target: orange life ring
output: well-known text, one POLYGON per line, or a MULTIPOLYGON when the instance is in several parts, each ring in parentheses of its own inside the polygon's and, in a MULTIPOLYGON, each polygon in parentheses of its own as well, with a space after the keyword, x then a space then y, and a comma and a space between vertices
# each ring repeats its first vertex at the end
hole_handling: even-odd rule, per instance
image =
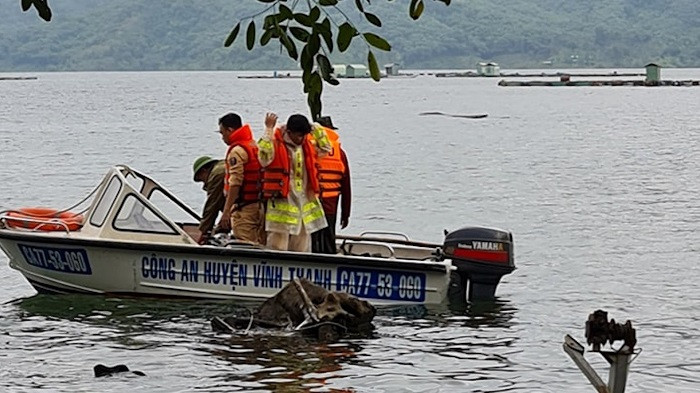
POLYGON ((8 212, 6 216, 14 218, 6 220, 8 227, 31 229, 46 231, 65 231, 66 227, 70 231, 74 231, 78 230, 82 227, 84 217, 80 214, 67 211, 60 211, 56 209, 43 207, 30 207, 28 208, 22 208, 8 212))

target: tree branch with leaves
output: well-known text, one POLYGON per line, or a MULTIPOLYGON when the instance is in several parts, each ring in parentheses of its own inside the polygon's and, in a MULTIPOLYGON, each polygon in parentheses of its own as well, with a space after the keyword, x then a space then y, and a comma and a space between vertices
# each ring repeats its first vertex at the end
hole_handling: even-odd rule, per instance
MULTIPOLYGON (((342 0, 255 0, 263 6, 259 13, 240 19, 224 41, 224 47, 229 47, 236 41, 241 29, 245 24, 245 47, 250 51, 257 45, 263 47, 273 42, 278 42, 281 51, 285 49, 288 56, 299 64, 302 71, 303 90, 307 97, 307 102, 313 119, 317 120, 322 114, 322 95, 324 82, 331 85, 339 85, 334 73, 330 58, 336 49, 340 52, 345 52, 356 37, 367 46, 367 64, 372 80, 380 81, 380 70, 373 50, 391 51, 391 44, 379 35, 369 31, 361 31, 339 4, 342 0), (260 30, 256 23, 262 21, 260 30)), ((353 0, 354 4, 344 7, 358 13, 365 20, 377 28, 383 27, 380 18, 367 10, 371 7, 371 0, 353 0)), ((24 12, 33 7, 41 18, 48 22, 52 19, 52 13, 47 0, 21 0, 21 6, 24 12)), ((424 0, 411 0, 409 4, 409 16, 415 20, 419 19, 425 8, 424 0)), ((433 0, 450 6, 451 0, 433 0)))

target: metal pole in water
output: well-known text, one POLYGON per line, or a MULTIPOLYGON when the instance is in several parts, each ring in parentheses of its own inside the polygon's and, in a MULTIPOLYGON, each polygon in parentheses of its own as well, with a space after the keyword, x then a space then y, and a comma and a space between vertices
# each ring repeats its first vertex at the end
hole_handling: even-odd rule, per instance
POLYGON ((631 352, 619 353, 605 353, 601 352, 601 354, 610 364, 608 387, 609 391, 613 393, 624 393, 626 385, 630 361, 632 354, 631 352))
POLYGON ((596 389, 600 393, 610 393, 605 383, 588 362, 583 355, 584 353, 584 347, 570 335, 565 335, 563 346, 564 350, 572 359, 589 381, 596 389))
POLYGON ((634 347, 636 343, 636 333, 629 320, 624 324, 619 324, 613 320, 607 321, 607 311, 598 310, 589 315, 586 325, 587 343, 592 346, 591 352, 598 352, 607 360, 610 366, 607 386, 584 357, 584 347, 570 335, 565 335, 563 349, 572 359, 589 381, 599 393, 624 393, 629 370, 629 365, 642 350, 635 351, 634 347), (623 340, 624 344, 617 350, 612 349, 613 341, 623 340), (610 345, 611 350, 601 350, 601 345, 605 345, 607 341, 610 345))

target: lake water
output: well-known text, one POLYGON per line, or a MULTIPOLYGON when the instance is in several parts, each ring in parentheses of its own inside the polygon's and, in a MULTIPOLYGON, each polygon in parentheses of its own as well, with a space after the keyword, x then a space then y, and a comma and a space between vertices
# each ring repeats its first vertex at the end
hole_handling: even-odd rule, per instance
MULTIPOLYGON (((343 80, 338 88, 326 87, 323 113, 332 115, 351 162, 354 198, 348 234, 373 229, 407 232, 412 238, 441 242, 443 230, 479 224, 513 231, 518 270, 501 281, 496 302, 476 303, 465 309, 406 307, 380 309, 373 336, 325 345, 280 333, 227 336, 212 333, 209 318, 234 312, 240 305, 218 302, 40 296, 0 255, 0 391, 14 392, 34 390, 76 392, 275 391, 442 392, 590 392, 594 390, 561 348, 565 333, 585 343, 584 322, 595 309, 605 309, 617 322, 632 321, 643 353, 631 365, 628 392, 700 392, 700 88, 561 87, 549 88, 497 87, 497 79, 441 78, 425 75, 413 79, 343 80), (146 374, 94 379, 91 368, 96 364, 125 364, 146 374), (489 114, 480 120, 418 115, 429 110, 453 114, 489 114)), ((157 72, 151 73, 40 73, 37 80, 0 82, 0 209, 39 205, 66 208, 89 193, 111 165, 124 163, 150 174, 199 210, 205 195, 191 179, 192 160, 205 153, 222 157, 226 149, 215 132, 220 114, 238 111, 260 137, 265 111, 276 111, 283 119, 295 112, 307 112, 300 79, 238 79, 234 72, 157 72)), ((662 70, 664 79, 700 79, 700 70, 662 70)), ((586 356, 607 381, 607 363, 597 354, 586 356)))

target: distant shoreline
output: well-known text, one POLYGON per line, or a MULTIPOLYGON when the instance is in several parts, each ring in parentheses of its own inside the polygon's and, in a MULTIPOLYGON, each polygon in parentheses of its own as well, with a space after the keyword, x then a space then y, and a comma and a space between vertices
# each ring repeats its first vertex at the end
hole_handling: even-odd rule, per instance
MULTIPOLYGON (((139 72, 232 72, 253 74, 258 73, 273 73, 294 75, 297 72, 300 76, 302 71, 299 69, 247 69, 243 70, 239 69, 219 69, 215 70, 207 69, 183 69, 179 70, 163 69, 131 70, 132 69, 116 70, 43 70, 34 69, 32 70, 0 70, 0 75, 9 74, 61 73, 85 72, 86 73, 101 72, 108 73, 112 72, 116 73, 139 72)), ((522 77, 523 72, 554 74, 571 74, 576 71, 591 71, 602 70, 619 73, 623 71, 636 70, 642 70, 637 73, 643 73, 644 67, 610 67, 588 68, 545 67, 547 68, 502 68, 501 72, 505 74, 512 74, 520 73, 522 77)), ((467 68, 402 68, 401 71, 444 73, 454 72, 457 73, 476 73, 475 69, 467 68)), ((665 70, 687 70, 700 69, 700 65, 696 67, 661 67, 665 70)))

